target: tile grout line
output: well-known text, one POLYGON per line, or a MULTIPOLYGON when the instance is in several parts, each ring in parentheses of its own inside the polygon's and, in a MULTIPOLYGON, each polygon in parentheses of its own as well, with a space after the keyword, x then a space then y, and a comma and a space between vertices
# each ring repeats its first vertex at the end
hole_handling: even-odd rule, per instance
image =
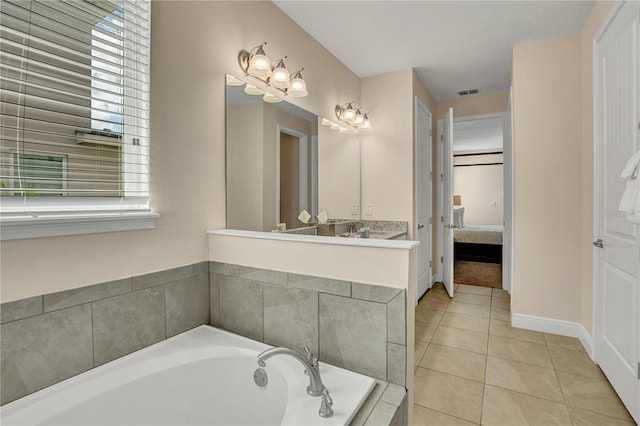
POLYGON ((419 407, 434 411, 445 415, 471 423, 476 425, 480 425, 482 423, 478 423, 472 422, 468 420, 439 410, 429 407, 422 405, 418 403, 414 402, 414 405, 418 405, 419 407))

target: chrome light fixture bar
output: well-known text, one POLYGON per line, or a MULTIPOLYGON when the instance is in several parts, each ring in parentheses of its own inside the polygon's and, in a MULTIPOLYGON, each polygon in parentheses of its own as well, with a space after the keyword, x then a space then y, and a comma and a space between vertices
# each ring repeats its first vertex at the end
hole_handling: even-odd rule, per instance
POLYGON ((362 113, 360 108, 354 108, 353 102, 349 102, 343 105, 336 105, 335 110, 335 114, 338 120, 339 120, 355 129, 371 129, 371 124, 368 116, 368 112, 362 113))
POLYGON ((285 94, 294 97, 303 97, 308 95, 306 83, 302 77, 303 68, 293 73, 289 73, 284 62, 288 58, 286 56, 276 61, 274 67, 264 50, 264 46, 268 43, 264 43, 251 49, 250 51, 242 50, 238 56, 238 62, 246 77, 250 75, 260 80, 268 86, 277 89, 285 94))

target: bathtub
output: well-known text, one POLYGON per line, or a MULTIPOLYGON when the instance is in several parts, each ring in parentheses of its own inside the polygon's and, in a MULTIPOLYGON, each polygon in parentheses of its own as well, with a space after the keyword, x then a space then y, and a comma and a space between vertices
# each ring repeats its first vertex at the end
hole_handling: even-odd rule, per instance
POLYGON ((266 387, 257 387, 252 376, 258 366, 256 355, 270 346, 204 325, 146 348, 7 404, 0 408, 0 424, 8 425, 228 425, 344 425, 349 423, 375 384, 373 379, 356 373, 322 363, 320 367, 321 377, 333 400, 334 416, 322 419, 318 414, 322 398, 307 395, 306 390, 309 380, 301 363, 291 357, 280 355, 267 360, 265 369, 269 380, 266 387))

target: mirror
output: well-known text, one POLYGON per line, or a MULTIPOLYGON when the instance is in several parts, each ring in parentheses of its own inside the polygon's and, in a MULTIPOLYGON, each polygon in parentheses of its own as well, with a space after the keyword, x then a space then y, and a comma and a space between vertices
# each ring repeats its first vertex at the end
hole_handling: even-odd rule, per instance
POLYGON ((271 231, 277 229, 277 224, 284 223, 288 229, 306 226, 298 221, 298 216, 303 209, 311 215, 310 222, 315 222, 319 211, 326 210, 330 218, 360 218, 360 144, 355 134, 341 134, 319 124, 318 116, 285 101, 274 103, 264 101, 262 95, 246 94, 244 84, 235 86, 226 84, 226 174, 227 196, 227 228, 258 231, 271 231))

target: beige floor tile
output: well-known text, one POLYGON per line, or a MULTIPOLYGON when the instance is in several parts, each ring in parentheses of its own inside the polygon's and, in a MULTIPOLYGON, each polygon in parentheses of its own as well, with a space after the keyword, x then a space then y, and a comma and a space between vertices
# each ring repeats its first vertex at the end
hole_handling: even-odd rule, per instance
POLYGON ((511 321, 510 310, 496 307, 491 307, 490 310, 490 315, 491 319, 495 319, 505 321, 511 321))
POLYGON ((510 310, 510 299, 506 298, 492 297, 491 304, 492 308, 493 307, 510 310))
POLYGON ((486 383, 492 385, 538 397, 562 403, 565 402, 556 377, 554 369, 541 367, 510 360, 506 360, 490 356, 487 358, 486 383))
POLYGON ((457 302, 469 303, 474 304, 486 306, 490 306, 492 297, 488 296, 480 295, 469 293, 460 292, 454 296, 454 300, 457 302))
POLYGON ((569 414, 574 426, 601 426, 605 425, 610 426, 628 426, 635 425, 635 423, 622 420, 601 414, 586 410, 573 408, 569 407, 569 414))
POLYGON ((555 348, 580 351, 586 353, 586 352, 582 344, 578 338, 576 338, 558 335, 553 334, 543 333, 547 344, 550 348, 554 347, 555 348))
POLYGON ((427 408, 414 404, 413 416, 413 426, 472 426, 476 424, 456 417, 455 417, 427 408))
POLYGON ((478 286, 463 284, 459 284, 455 290, 461 293, 469 293, 479 295, 490 296, 492 293, 492 289, 489 287, 478 286))
POLYGON ((479 333, 471 331, 449 327, 439 326, 431 340, 432 343, 456 348, 484 354, 487 352, 487 347, 488 335, 483 333, 479 333))
POLYGON ((487 426, 498 425, 563 425, 570 426, 571 422, 567 408, 564 404, 554 402, 487 385, 485 386, 482 419, 482 424, 487 426))
POLYGON ((446 312, 442 318, 439 325, 444 326, 463 329, 477 332, 488 333, 489 327, 489 318, 484 318, 452 312, 446 312))
POLYGON ((415 311, 415 319, 420 321, 433 323, 438 324, 445 312, 441 310, 434 310, 425 308, 419 305, 415 311))
POLYGON ((414 386, 414 402, 419 405, 475 423, 480 423, 483 392, 483 384, 478 382, 430 370, 419 368, 415 375, 414 386))
POLYGON ((420 341, 426 343, 430 342, 434 334, 437 329, 437 323, 432 323, 416 320, 415 323, 415 341, 420 341))
POLYGON ((484 382, 486 361, 486 355, 436 344, 430 344, 420 364, 421 367, 477 381, 484 382))
POLYGON ((494 356, 500 358, 517 361, 542 367, 553 368, 553 364, 547 348, 546 344, 534 343, 492 335, 489 335, 488 351, 488 355, 494 356))
POLYGON ((546 344, 543 333, 535 331, 512 327, 509 321, 504 321, 497 319, 490 319, 490 325, 489 334, 495 335, 508 338, 542 344, 546 344))
POLYGON ((590 358, 585 352, 570 350, 559 349, 556 347, 550 347, 549 350, 554 367, 558 371, 562 371, 594 378, 603 380, 607 380, 606 377, 600 369, 590 358))
POLYGON ((473 304, 468 303, 458 302, 454 300, 449 305, 446 312, 452 312, 488 318, 490 317, 490 306, 485 306, 473 304))
POLYGON ((416 309, 417 311, 418 307, 433 310, 442 311, 446 311, 451 301, 449 298, 449 300, 433 299, 435 298, 430 299, 426 299, 422 298, 417 308, 416 309))
POLYGON ((557 374, 559 382, 568 405, 575 408, 581 408, 585 409, 628 421, 632 421, 631 417, 610 384, 606 381, 595 379, 569 373, 558 371, 557 374))
POLYGON ((416 340, 415 342, 414 349, 414 365, 416 366, 420 365, 420 361, 421 361, 429 345, 429 343, 424 342, 416 340))
POLYGON ((494 288, 492 290, 492 297, 509 298, 510 298, 510 296, 508 292, 502 289, 494 288))

